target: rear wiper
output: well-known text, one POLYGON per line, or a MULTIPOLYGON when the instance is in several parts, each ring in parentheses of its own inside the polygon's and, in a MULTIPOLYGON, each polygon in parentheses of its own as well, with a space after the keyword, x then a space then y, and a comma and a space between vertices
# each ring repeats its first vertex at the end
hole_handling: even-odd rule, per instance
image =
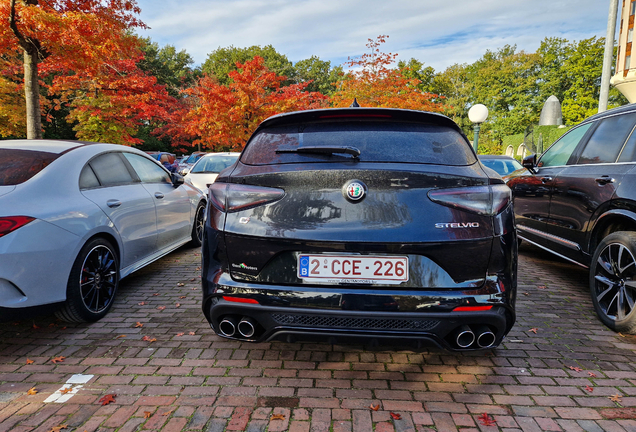
POLYGON ((276 150, 276 154, 283 153, 296 153, 303 154, 301 153, 314 154, 322 154, 331 155, 340 153, 349 154, 355 158, 359 157, 361 153, 359 149, 354 147, 344 146, 335 147, 315 146, 305 146, 301 147, 287 149, 280 149, 276 150))

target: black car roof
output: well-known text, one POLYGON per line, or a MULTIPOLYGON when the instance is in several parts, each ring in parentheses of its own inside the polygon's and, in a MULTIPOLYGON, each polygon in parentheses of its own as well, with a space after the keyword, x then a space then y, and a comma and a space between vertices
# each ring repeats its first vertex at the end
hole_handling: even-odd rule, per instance
POLYGON ((599 113, 593 115, 582 121, 581 124, 585 123, 609 116, 629 112, 636 111, 636 103, 632 104, 628 104, 599 113))

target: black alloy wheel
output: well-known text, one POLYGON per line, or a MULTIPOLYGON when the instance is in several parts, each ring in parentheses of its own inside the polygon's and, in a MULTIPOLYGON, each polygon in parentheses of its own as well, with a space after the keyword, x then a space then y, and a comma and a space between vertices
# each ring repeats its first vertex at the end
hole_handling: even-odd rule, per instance
POLYGON ((72 322, 92 322, 100 319, 107 314, 113 303, 119 283, 119 266, 118 259, 111 244, 106 240, 97 238, 87 243, 80 252, 72 268, 67 287, 67 302, 57 314, 62 319, 72 322))
POLYGON ((604 324, 616 331, 626 333, 636 333, 636 234, 629 232, 616 232, 606 237, 598 246, 594 255, 590 269, 590 286, 593 303, 599 317, 604 324))
POLYGON ((202 243, 203 239, 205 219, 205 203, 201 202, 197 207, 193 223, 192 232, 192 239, 190 243, 193 247, 200 247, 202 243))

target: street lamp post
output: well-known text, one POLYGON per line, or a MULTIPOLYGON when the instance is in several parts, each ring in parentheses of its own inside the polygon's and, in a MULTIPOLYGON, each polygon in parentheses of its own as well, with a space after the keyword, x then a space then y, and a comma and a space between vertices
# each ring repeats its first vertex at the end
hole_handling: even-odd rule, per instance
POLYGON ((486 106, 482 104, 476 104, 471 107, 468 112, 468 116, 470 121, 474 124, 474 138, 473 145, 476 154, 478 150, 478 140, 480 128, 480 124, 484 122, 487 118, 488 114, 488 110, 486 106))

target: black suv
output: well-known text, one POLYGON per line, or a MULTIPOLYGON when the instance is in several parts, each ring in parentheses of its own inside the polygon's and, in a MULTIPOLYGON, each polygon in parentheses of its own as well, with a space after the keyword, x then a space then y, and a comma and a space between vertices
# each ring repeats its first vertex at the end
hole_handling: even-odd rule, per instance
POLYGON ((479 163, 471 146, 456 124, 445 116, 425 112, 389 109, 350 108, 307 111, 273 116, 261 124, 249 140, 238 161, 221 173, 209 189, 210 202, 203 248, 203 311, 217 335, 244 341, 286 340, 325 340, 333 342, 364 339, 371 343, 387 341, 401 345, 431 343, 450 349, 477 349, 497 346, 515 322, 516 266, 517 245, 510 191, 499 176, 479 163))
POLYGON ((515 216, 519 237, 553 253, 590 269, 590 290, 595 309, 604 324, 619 332, 636 333, 636 105, 628 105, 590 117, 564 135, 547 150, 537 162, 536 154, 525 158, 522 165, 529 170, 519 170, 508 179, 508 184, 513 191, 515 216))

